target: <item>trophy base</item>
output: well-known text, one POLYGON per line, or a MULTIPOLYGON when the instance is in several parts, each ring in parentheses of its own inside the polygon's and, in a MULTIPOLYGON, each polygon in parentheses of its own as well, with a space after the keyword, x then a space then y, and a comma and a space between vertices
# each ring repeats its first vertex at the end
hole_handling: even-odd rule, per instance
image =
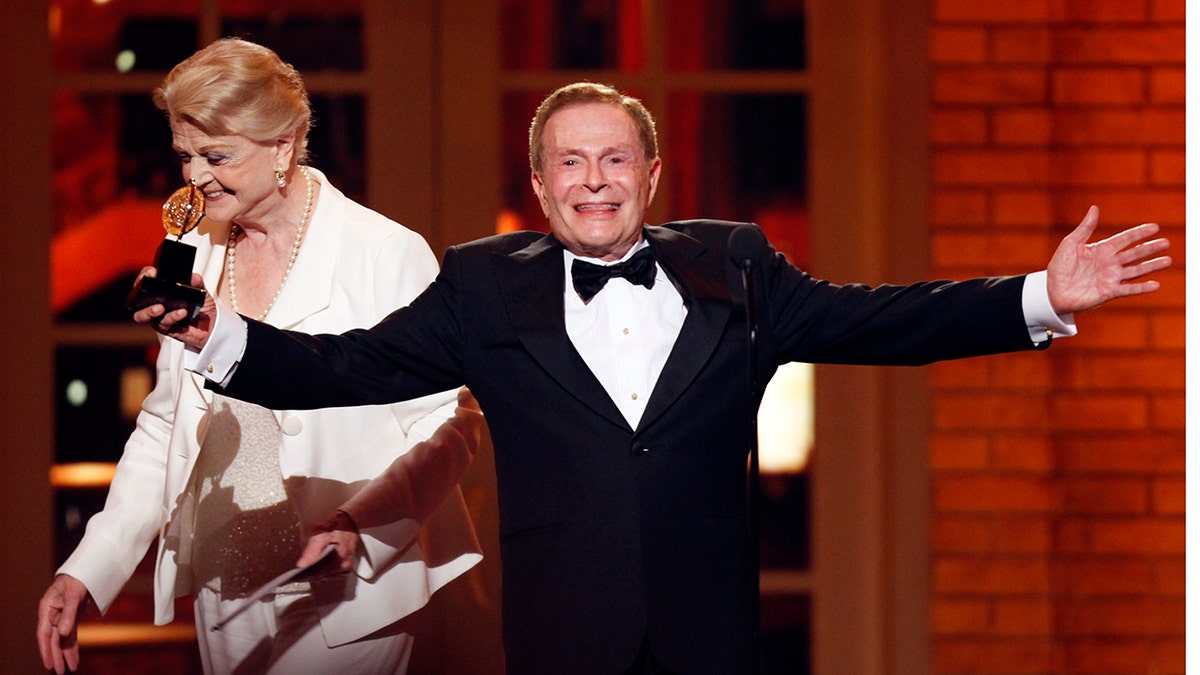
POLYGON ((127 299, 126 306, 131 313, 154 304, 162 304, 168 312, 180 309, 188 309, 188 321, 196 317, 205 299, 205 290, 176 282, 163 280, 155 277, 143 277, 135 285, 127 299))

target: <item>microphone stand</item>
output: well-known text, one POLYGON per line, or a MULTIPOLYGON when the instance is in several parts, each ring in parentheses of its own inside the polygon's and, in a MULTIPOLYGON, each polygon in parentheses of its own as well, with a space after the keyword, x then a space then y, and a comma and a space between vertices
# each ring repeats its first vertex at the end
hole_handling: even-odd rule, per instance
POLYGON ((760 545, 759 518, 760 502, 759 453, 757 408, 754 404, 757 399, 759 389, 757 357, 757 320, 751 257, 739 261, 745 297, 745 301, 750 408, 747 419, 749 438, 749 466, 747 478, 747 524, 749 535, 749 576, 748 583, 751 597, 753 622, 751 640, 752 672, 761 673, 760 635, 761 631, 760 545))

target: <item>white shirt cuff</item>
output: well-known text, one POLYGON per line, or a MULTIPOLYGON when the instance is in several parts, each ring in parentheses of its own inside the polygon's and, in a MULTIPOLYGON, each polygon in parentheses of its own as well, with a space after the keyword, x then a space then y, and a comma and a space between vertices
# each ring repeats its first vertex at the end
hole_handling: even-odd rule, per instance
POLYGON ((1077 335, 1073 312, 1061 315, 1054 312, 1049 297, 1047 283, 1048 273, 1044 270, 1026 275, 1022 296, 1022 305, 1026 324, 1031 339, 1036 345, 1054 337, 1065 337, 1077 335))
POLYGON ((207 380, 222 386, 227 385, 245 351, 248 337, 246 322, 241 316, 217 302, 217 314, 213 329, 203 349, 198 352, 189 347, 184 352, 184 365, 188 370, 199 374, 207 380))

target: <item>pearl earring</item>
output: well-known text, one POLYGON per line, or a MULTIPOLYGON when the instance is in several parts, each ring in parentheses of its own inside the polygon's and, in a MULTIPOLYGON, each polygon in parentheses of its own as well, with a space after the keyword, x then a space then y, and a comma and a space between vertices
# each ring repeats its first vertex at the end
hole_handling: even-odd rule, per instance
POLYGON ((282 168, 277 167, 275 170, 275 178, 278 185, 281 189, 287 185, 286 175, 282 168))

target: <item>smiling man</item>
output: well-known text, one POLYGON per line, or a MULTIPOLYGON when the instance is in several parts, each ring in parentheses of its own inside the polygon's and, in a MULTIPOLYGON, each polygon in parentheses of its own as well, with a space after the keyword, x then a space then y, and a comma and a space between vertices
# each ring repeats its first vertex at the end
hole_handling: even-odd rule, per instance
POLYGON ((1099 217, 1094 207, 1060 246, 1045 271, 1023 276, 870 288, 815 280, 776 253, 753 225, 696 219, 649 227, 643 222, 661 171, 652 118, 640 102, 606 86, 580 82, 555 91, 539 106, 530 133, 531 182, 549 222, 550 234, 518 231, 449 248, 439 277, 421 296, 371 329, 323 337, 284 332, 207 304, 196 322, 153 305, 134 318, 185 342, 193 352, 193 367, 227 395, 282 409, 388 403, 467 384, 477 397, 493 435, 501 525, 504 636, 509 673, 750 673, 754 606, 746 582, 750 561, 745 513, 748 418, 760 399, 750 393, 740 261, 751 260, 758 317, 758 372, 764 382, 785 362, 917 365, 937 360, 1046 347, 1053 335, 1074 333, 1072 314, 1121 296, 1155 291, 1156 282, 1133 280, 1170 265, 1155 225, 1142 225, 1089 245, 1099 217))

